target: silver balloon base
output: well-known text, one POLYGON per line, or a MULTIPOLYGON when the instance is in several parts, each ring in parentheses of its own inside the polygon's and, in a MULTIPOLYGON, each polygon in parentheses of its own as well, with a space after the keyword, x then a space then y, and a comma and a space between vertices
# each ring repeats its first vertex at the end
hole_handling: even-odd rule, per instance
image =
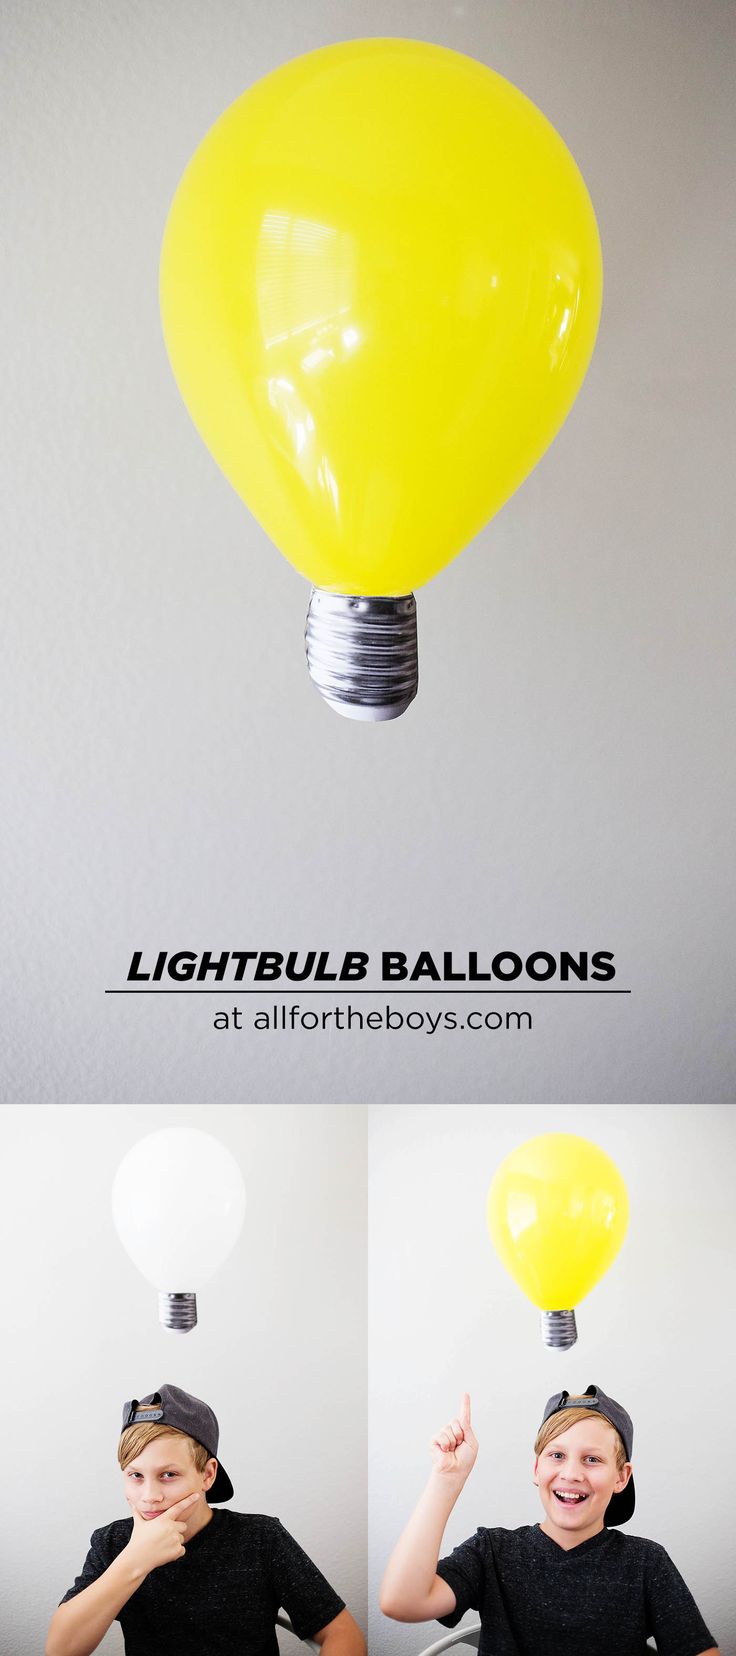
POLYGON ((576 1319, 574 1310, 562 1310, 558 1311, 541 1311, 541 1328, 543 1340, 546 1346, 555 1349, 569 1349, 576 1343, 577 1339, 576 1319))
POLYGON ((418 691, 418 665, 416 603, 413 594, 393 597, 339 595, 316 588, 312 591, 307 616, 305 634, 308 667, 311 679, 329 705, 343 716, 363 721, 378 722, 396 718, 405 712, 418 691))
POLYGON ((163 1326, 175 1331, 188 1332, 197 1325, 197 1314, 196 1293, 173 1293, 159 1292, 159 1319, 163 1326))

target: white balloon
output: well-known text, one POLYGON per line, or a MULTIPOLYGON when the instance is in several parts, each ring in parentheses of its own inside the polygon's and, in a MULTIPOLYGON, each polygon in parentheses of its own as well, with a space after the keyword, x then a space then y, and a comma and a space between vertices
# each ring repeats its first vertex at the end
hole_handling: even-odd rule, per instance
POLYGON ((139 1270, 158 1290, 167 1293, 196 1293, 225 1260, 237 1240, 243 1221, 247 1197, 240 1169, 231 1152, 215 1137, 198 1129, 172 1128, 153 1132, 135 1143, 120 1163, 113 1183, 112 1204, 114 1222, 122 1244, 139 1270))

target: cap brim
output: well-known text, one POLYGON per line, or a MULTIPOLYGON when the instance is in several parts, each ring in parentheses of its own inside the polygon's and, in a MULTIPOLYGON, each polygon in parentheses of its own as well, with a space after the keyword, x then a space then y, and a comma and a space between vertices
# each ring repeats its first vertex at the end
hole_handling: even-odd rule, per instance
POLYGON ((615 1527, 624 1523, 632 1516, 635 1508, 635 1495, 633 1475, 629 1480, 624 1490, 613 1496, 606 1510, 604 1521, 605 1527, 615 1527))
POLYGON ((230 1479, 222 1466, 218 1461, 218 1469, 214 1483, 206 1493, 207 1500, 210 1504, 225 1502, 233 1498, 234 1490, 230 1479))

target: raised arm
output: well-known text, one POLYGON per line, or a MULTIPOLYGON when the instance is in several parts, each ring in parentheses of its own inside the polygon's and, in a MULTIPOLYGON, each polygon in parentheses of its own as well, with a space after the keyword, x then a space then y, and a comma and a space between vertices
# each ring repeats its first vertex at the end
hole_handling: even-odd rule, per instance
POLYGON ((470 1397, 465 1394, 459 1415, 433 1437, 430 1444, 432 1468, 427 1485, 389 1560, 381 1588, 380 1605, 384 1614, 396 1620, 410 1622, 430 1620, 451 1614, 457 1605, 454 1591, 436 1572, 443 1536, 449 1516, 474 1465, 478 1449, 470 1418, 470 1397))
POLYGON ((160 1516, 147 1521, 135 1513, 130 1540, 101 1576, 74 1597, 58 1607, 51 1619, 44 1656, 91 1656, 125 1604, 153 1569, 183 1556, 185 1551, 183 1539, 188 1512, 197 1500, 205 1498, 196 1492, 166 1510, 160 1516))

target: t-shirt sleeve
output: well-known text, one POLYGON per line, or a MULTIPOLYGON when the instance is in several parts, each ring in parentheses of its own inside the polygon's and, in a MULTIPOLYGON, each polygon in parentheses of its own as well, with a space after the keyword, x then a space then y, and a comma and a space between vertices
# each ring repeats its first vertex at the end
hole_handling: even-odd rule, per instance
POLYGON ((347 1606, 308 1556, 277 1519, 275 1524, 270 1558, 274 1587, 279 1606, 287 1612, 298 1639, 307 1639, 326 1626, 347 1606))
POLYGON ((105 1530, 95 1530, 91 1536, 90 1547, 81 1572, 75 1580, 74 1584, 65 1594, 60 1603, 65 1603, 87 1588, 103 1574, 114 1559, 109 1543, 109 1533, 105 1530))
POLYGON ((449 1615, 437 1618, 442 1625, 453 1628, 469 1610, 480 1611, 484 1592, 486 1544, 484 1531, 479 1529, 473 1537, 456 1547, 452 1553, 439 1561, 437 1567, 437 1574, 450 1586, 456 1597, 456 1607, 449 1615))
POLYGON ((649 1630, 656 1640, 658 1656, 698 1656, 717 1645, 717 1640, 708 1629, 686 1584, 663 1547, 656 1544, 653 1548, 653 1561, 648 1571, 646 1584, 649 1630))

